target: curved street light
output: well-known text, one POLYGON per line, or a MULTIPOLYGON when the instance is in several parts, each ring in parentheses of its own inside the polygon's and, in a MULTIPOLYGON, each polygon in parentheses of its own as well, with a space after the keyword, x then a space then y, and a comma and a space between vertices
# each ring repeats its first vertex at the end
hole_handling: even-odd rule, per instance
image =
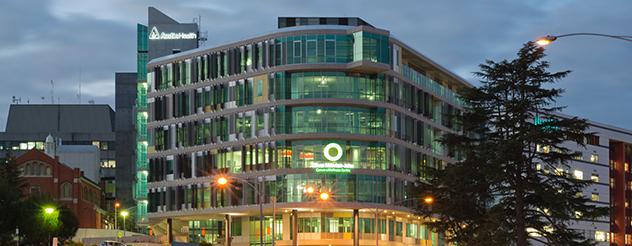
POLYGON ((583 32, 581 33, 573 33, 558 35, 547 35, 543 37, 538 38, 535 42, 537 44, 541 46, 545 46, 550 44, 555 41, 559 38, 574 36, 596 36, 616 39, 629 42, 632 42, 632 36, 624 35, 614 35, 595 33, 587 33, 583 32))
MULTIPOLYGON (((263 201, 264 197, 262 193, 256 185, 245 179, 240 178, 235 176, 230 176, 230 178, 238 180, 243 182, 250 186, 255 192, 259 197, 259 212, 260 226, 260 240, 259 245, 263 246, 263 201)), ((215 184, 222 188, 226 187, 229 183, 229 176, 221 175, 219 175, 215 180, 215 184)), ((274 220, 276 218, 273 218, 273 222, 274 220)))

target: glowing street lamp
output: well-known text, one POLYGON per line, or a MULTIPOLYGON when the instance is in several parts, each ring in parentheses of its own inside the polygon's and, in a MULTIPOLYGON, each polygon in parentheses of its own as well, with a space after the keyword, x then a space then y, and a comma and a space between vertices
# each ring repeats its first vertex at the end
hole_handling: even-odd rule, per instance
POLYGON ((125 210, 122 210, 120 214, 123 218, 124 227, 123 228, 123 236, 125 236, 126 226, 126 218, 129 214, 129 212, 125 210))
POLYGON ((226 186, 224 185, 228 184, 228 179, 226 177, 222 176, 221 175, 218 179, 217 177, 216 183, 221 186, 226 186))
MULTIPOLYGON (((236 179, 242 181, 253 189, 259 197, 259 218, 260 226, 259 224, 260 230, 260 239, 259 245, 263 246, 263 202, 264 196, 263 192, 259 190, 260 185, 259 187, 249 181, 238 177, 231 176, 232 179, 236 179)), ((222 175, 220 175, 215 179, 215 183, 220 187, 224 187, 228 186, 229 181, 227 177, 222 175)))
POLYGON ((426 196, 426 198, 425 196, 423 200, 426 204, 430 205, 434 203, 434 198, 431 196, 426 196))
POLYGON ((306 193, 309 194, 313 194, 315 190, 314 187, 310 186, 308 186, 305 190, 306 193))
POLYGON ((120 202, 115 202, 114 206, 115 210, 114 216, 115 222, 115 229, 118 229, 117 218, 118 218, 117 213, 118 215, 118 209, 121 205, 120 202))
POLYGON ((47 207, 43 207, 43 216, 48 228, 48 242, 51 242, 51 232, 50 230, 57 225, 58 221, 58 215, 56 214, 57 210, 55 207, 49 206, 45 206, 47 207))
POLYGON ((613 35, 594 33, 568 33, 570 34, 556 35, 547 35, 543 37, 538 38, 535 42, 537 45, 541 46, 545 46, 550 44, 555 41, 559 38, 573 36, 595 36, 618 39, 629 42, 632 42, 632 36, 618 35, 613 35))
POLYGON ((51 207, 45 207, 44 210, 45 213, 49 215, 53 214, 55 212, 55 208, 51 207))
POLYGON ((325 201, 326 201, 330 198, 330 194, 326 192, 321 192, 319 196, 320 200, 325 201))

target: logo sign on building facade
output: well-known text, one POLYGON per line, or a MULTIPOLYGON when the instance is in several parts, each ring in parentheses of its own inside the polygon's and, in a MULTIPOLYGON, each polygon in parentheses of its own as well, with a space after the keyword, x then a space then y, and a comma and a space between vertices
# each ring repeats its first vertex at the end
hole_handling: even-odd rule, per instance
POLYGON ((155 26, 153 26, 148 36, 149 40, 186 40, 197 39, 197 33, 193 32, 183 33, 185 32, 159 32, 158 28, 155 26))
POLYGON ((339 144, 335 143, 328 143, 323 149, 323 154, 324 158, 331 162, 312 162, 311 165, 312 168, 315 168, 316 173, 336 173, 340 174, 345 173, 351 173, 351 169, 355 167, 350 163, 341 163, 337 162, 342 158, 343 153, 343 149, 339 144))
POLYGON ((330 161, 335 162, 341 159, 343 152, 342 148, 339 144, 335 143, 329 143, 324 147, 323 152, 325 158, 330 161))

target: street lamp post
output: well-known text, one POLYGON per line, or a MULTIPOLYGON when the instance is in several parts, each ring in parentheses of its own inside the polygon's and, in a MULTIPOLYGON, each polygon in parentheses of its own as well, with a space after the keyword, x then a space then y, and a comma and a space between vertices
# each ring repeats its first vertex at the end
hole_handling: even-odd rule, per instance
POLYGON ((558 35, 547 35, 543 37, 538 38, 535 42, 537 44, 541 46, 545 46, 550 44, 560 38, 566 37, 577 36, 594 36, 610 38, 616 39, 629 42, 632 42, 632 36, 624 35, 614 35, 595 33, 587 33, 581 32, 583 33, 573 33, 558 35))
MULTIPOLYGON (((259 202, 258 200, 259 205, 260 233, 260 241, 259 246, 263 246, 263 201, 264 197, 262 193, 259 188, 260 186, 261 185, 257 186, 247 180, 239 178, 240 177, 231 176, 231 178, 239 180, 249 185, 255 192, 259 197, 259 202)), ((217 178, 216 183, 221 187, 225 187, 228 183, 228 178, 224 176, 221 176, 217 178)), ((225 232, 228 233, 230 232, 225 232)))
POLYGON ((118 213, 118 208, 119 208, 121 204, 119 202, 115 202, 114 206, 115 210, 114 216, 115 218, 114 217, 115 221, 115 227, 113 228, 118 229, 117 221, 118 213))
MULTIPOLYGON (((259 197, 259 207, 260 237, 260 241, 259 245, 263 246, 263 203, 264 195, 260 188, 261 184, 257 186, 249 181, 235 176, 231 176, 230 178, 238 180, 243 182, 250 186, 255 192, 259 197)), ((215 183, 221 187, 225 187, 229 182, 229 178, 223 175, 216 178, 215 183)), ((328 192, 320 192, 318 198, 323 201, 327 201, 331 196, 328 192)), ((305 192, 312 195, 315 191, 314 187, 311 186, 306 188, 305 192)), ((275 221, 274 214, 274 208, 276 204, 273 204, 273 220, 272 225, 274 230, 275 221)), ((272 242, 274 246, 274 232, 272 236, 272 242)), ((276 203, 276 196, 273 202, 276 203)))
POLYGON ((125 236, 126 226, 126 218, 129 214, 129 212, 125 210, 123 210, 122 212, 121 210, 121 215, 123 218, 123 236, 125 236))
MULTIPOLYGON (((46 207, 42 210, 44 210, 45 216, 52 216, 56 211, 57 210, 53 207, 46 207)), ((48 231, 48 242, 51 243, 51 235, 50 228, 46 231, 48 231)))

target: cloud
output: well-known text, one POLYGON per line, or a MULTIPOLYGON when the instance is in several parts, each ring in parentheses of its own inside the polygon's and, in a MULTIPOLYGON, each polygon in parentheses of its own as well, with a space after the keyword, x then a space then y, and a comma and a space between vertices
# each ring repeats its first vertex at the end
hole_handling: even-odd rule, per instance
MULTIPOLYGON (((543 0, 511 1, 494 0, 468 1, 447 0, 443 1, 340 1, 330 0, 297 2, 288 0, 268 1, 236 1, 232 0, 200 1, 186 0, 182 1, 74 0, 25 1, 9 0, 0 2, 0 62, 0 72, 3 76, 0 105, 0 122, 4 122, 11 96, 34 99, 50 95, 50 80, 55 80, 56 96, 63 102, 77 102, 76 95, 81 80, 85 103, 91 96, 99 103, 113 104, 114 73, 120 71, 135 71, 136 23, 146 23, 147 6, 154 6, 181 22, 189 22, 198 16, 202 16, 202 30, 209 31, 206 46, 213 46, 254 36, 275 30, 277 16, 358 16, 378 27, 390 30, 392 35, 473 83, 478 84, 470 73, 477 70, 477 65, 487 59, 511 59, 523 43, 543 35, 585 31, 630 35, 628 23, 632 23, 632 2, 624 0, 607 1, 543 0)), ((632 64, 632 45, 612 40, 579 37, 560 40, 546 49, 554 70, 569 69, 575 71, 559 84, 568 91, 559 103, 569 105, 567 112, 591 119, 632 129, 632 115, 615 109, 631 106, 627 99, 632 96, 632 82, 628 71, 632 64)))

